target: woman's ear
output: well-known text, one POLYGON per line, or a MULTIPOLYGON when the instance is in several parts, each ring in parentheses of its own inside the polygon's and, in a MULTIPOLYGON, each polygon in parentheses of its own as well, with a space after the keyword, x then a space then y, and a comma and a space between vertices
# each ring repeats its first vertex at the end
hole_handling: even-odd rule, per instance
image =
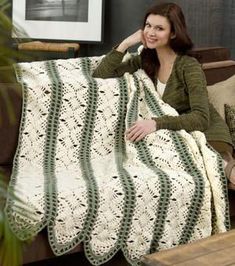
POLYGON ((170 38, 172 39, 176 38, 176 37, 175 33, 171 33, 171 37, 170 38))

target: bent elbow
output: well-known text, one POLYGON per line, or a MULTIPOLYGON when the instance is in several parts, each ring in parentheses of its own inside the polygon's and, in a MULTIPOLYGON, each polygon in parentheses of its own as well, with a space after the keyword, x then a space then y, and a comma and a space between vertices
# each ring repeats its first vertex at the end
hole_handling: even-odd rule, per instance
POLYGON ((91 76, 94 78, 102 78, 102 74, 101 76, 100 73, 97 71, 95 69, 91 76))
POLYGON ((100 71, 96 70, 98 71, 95 70, 91 75, 93 78, 97 78, 106 79, 115 77, 115 76, 112 72, 100 71))
POLYGON ((205 132, 203 131, 205 131, 209 128, 210 122, 209 116, 203 115, 201 115, 199 119, 199 131, 205 132))

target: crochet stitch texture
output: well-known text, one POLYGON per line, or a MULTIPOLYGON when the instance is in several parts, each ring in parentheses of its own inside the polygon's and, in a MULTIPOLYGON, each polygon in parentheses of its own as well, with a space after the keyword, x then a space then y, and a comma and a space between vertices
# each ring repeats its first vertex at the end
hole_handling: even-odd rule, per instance
POLYGON ((205 137, 202 132, 194 132, 190 134, 183 130, 177 131, 159 130, 147 136, 144 140, 134 143, 125 140, 124 132, 135 120, 167 115, 177 116, 177 112, 161 100, 151 81, 143 71, 139 70, 132 75, 126 73, 122 78, 100 79, 92 78, 91 73, 100 62, 101 57, 82 58, 26 63, 22 63, 17 66, 18 81, 22 83, 24 96, 22 116, 18 145, 9 189, 13 189, 17 195, 35 213, 33 218, 21 216, 16 212, 17 202, 8 199, 5 210, 12 229, 20 239, 25 240, 34 236, 47 225, 50 244, 56 255, 64 254, 78 244, 83 241, 86 256, 93 265, 99 265, 109 260, 120 248, 131 265, 139 265, 141 255, 169 248, 208 236, 215 232, 223 232, 229 229, 229 221, 226 182, 220 156, 207 145, 205 137))

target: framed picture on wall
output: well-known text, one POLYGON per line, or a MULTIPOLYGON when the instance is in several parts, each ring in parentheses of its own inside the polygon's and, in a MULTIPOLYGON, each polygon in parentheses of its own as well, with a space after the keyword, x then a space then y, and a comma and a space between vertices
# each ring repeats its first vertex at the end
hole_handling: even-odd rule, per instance
POLYGON ((102 40, 104 11, 104 0, 19 0, 12 0, 12 21, 18 30, 12 34, 12 37, 17 38, 43 39, 52 40, 67 40, 85 42, 101 42, 102 40))

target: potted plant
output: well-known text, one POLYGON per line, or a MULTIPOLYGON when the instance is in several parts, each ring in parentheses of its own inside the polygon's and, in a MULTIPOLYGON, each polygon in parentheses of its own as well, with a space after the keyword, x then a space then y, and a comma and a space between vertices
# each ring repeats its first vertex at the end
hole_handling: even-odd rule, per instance
MULTIPOLYGON (((4 182, 5 177, 3 172, 0 168, 0 266, 18 266, 22 264, 22 250, 23 244, 13 233, 10 228, 4 212, 4 208, 5 202, 7 197, 11 197, 19 201, 13 193, 7 191, 7 185, 5 181, 4 182)), ((1 30, 0 39, 0 68, 7 68, 12 66, 18 59, 22 59, 24 56, 11 45, 11 34, 13 27, 12 22, 7 12, 9 11, 10 5, 9 0, 0 0, 0 32, 1 30)), ((13 123, 15 122, 15 118, 11 102, 6 91, 3 86, 0 91, 0 97, 2 97, 6 103, 8 115, 10 122, 13 123)), ((0 77, 1 81, 5 81, 10 82, 13 80, 12 72, 5 71, 6 75, 0 77)), ((19 208, 18 212, 21 212, 25 215, 30 215, 29 211, 19 208)), ((0 124, 1 122, 1 116, 0 118, 0 124)))
MULTIPOLYGON (((23 243, 18 239, 16 237, 11 230, 9 226, 8 221, 5 216, 4 209, 5 200, 7 196, 7 185, 6 184, 3 180, 3 176, 1 172, 0 177, 0 265, 5 266, 18 266, 22 264, 22 251, 23 243)), ((13 195, 8 195, 8 196, 13 197, 15 196, 13 195)))

